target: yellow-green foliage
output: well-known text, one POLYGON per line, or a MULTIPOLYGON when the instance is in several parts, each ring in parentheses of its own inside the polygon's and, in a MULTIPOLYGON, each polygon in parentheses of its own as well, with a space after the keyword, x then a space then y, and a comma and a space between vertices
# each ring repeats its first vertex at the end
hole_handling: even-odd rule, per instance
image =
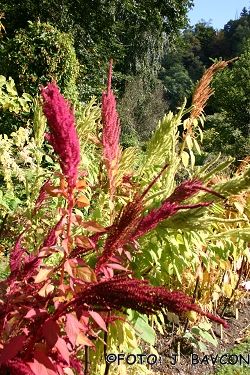
POLYGON ((184 107, 183 107, 176 116, 171 112, 164 116, 163 120, 159 123, 156 129, 151 138, 148 142, 145 157, 145 162, 142 169, 142 172, 154 168, 155 165, 162 165, 168 163, 172 163, 175 158, 175 154, 178 134, 178 128, 181 124, 184 107))
POLYGON ((42 108, 40 105, 38 95, 33 101, 34 105, 34 109, 33 126, 34 136, 37 147, 41 147, 44 141, 44 136, 47 122, 46 118, 43 114, 42 108))
POLYGON ((35 153, 36 160, 38 165, 40 165, 42 158, 43 153, 38 149, 41 148, 44 141, 44 137, 46 128, 47 121, 44 115, 43 114, 42 108, 40 105, 38 95, 33 101, 34 107, 33 128, 34 133, 34 137, 37 149, 35 153))
POLYGON ((100 152, 98 156, 98 150, 101 146, 101 143, 98 138, 101 125, 100 123, 101 117, 100 105, 97 105, 95 97, 92 97, 90 101, 85 108, 80 108, 79 111, 81 111, 79 116, 77 116, 77 120, 76 129, 80 144, 81 160, 79 171, 87 170, 89 179, 91 184, 95 183, 97 179, 99 166, 100 166, 100 152))
POLYGON ((98 142, 97 136, 100 128, 101 113, 100 106, 96 102, 96 98, 92 97, 90 101, 85 108, 81 109, 81 114, 77 120, 77 134, 79 138, 81 146, 81 152, 84 152, 84 150, 89 141, 90 140, 98 142))
POLYGON ((181 125, 184 105, 176 116, 171 112, 164 116, 163 120, 158 125, 147 145, 147 147, 143 162, 143 165, 140 171, 143 180, 145 184, 152 180, 152 178, 161 167, 166 164, 169 164, 169 166, 163 175, 162 179, 152 188, 152 193, 157 192, 158 201, 164 196, 168 196, 173 190, 175 186, 174 177, 179 165, 180 160, 177 154, 178 130, 179 125, 181 125))
POLYGON ((25 182, 26 176, 26 172, 23 167, 29 168, 31 171, 35 172, 37 166, 34 161, 33 154, 36 148, 35 142, 33 138, 30 139, 30 129, 21 127, 15 132, 11 133, 10 139, 7 135, 0 135, 0 172, 3 177, 6 184, 7 189, 13 190, 13 178, 17 178, 21 182, 25 182))
POLYGON ((28 103, 32 101, 32 97, 29 95, 25 93, 24 92, 20 98, 15 87, 15 84, 12 78, 11 79, 10 77, 8 81, 4 76, 0 75, 0 105, 2 106, 2 110, 4 111, 9 110, 7 111, 18 113, 21 111, 29 112, 30 108, 28 103))
POLYGON ((119 163, 117 177, 117 181, 120 181, 123 176, 127 174, 129 175, 133 170, 132 167, 134 166, 137 161, 138 156, 137 153, 137 148, 135 147, 129 147, 122 151, 121 157, 119 163))

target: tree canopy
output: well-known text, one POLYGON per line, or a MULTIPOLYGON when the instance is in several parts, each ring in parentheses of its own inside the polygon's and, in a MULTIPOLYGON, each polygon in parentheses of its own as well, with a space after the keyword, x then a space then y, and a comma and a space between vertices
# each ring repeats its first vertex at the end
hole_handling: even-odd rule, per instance
POLYGON ((13 37, 16 31, 22 28, 27 28, 27 21, 38 22, 49 22, 63 32, 72 33, 75 41, 76 54, 81 64, 81 87, 83 96, 94 93, 94 88, 99 87, 99 93, 103 89, 103 85, 107 64, 110 58, 114 58, 115 66, 115 83, 120 83, 120 89, 122 88, 121 84, 128 75, 146 74, 150 76, 154 75, 160 53, 163 51, 164 40, 172 40, 187 23, 187 13, 193 4, 193 0, 174 0, 170 2, 165 2, 156 0, 152 1, 112 0, 73 0, 54 1, 42 0, 38 1, 0 0, 0 7, 6 16, 4 22, 8 38, 13 37))
POLYGON ((55 80, 60 88, 62 93, 73 102, 77 99, 76 79, 79 73, 79 66, 73 45, 73 39, 71 35, 61 32, 51 25, 38 22, 34 23, 29 21, 28 25, 26 29, 20 29, 13 38, 7 39, 0 51, 1 63, 1 74, 5 76, 11 76, 14 80, 17 88, 20 93, 25 92, 35 96, 41 84, 45 85, 48 81, 55 80))

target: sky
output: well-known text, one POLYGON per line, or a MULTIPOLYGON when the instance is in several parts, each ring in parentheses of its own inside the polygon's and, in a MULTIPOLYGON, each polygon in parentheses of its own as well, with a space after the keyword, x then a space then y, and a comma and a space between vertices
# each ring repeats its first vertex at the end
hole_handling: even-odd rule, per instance
POLYGON ((187 14, 190 20, 190 24, 193 26, 201 20, 203 19, 207 22, 211 21, 211 26, 218 30, 223 29, 225 24, 230 20, 234 20, 239 18, 241 12, 244 7, 246 7, 248 11, 250 7, 250 0, 194 0, 194 6, 192 10, 187 14))

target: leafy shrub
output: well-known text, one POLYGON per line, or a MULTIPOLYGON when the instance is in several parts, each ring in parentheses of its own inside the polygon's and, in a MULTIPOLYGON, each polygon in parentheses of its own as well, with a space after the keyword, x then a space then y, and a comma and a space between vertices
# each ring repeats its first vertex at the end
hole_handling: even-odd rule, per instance
POLYGON ((236 158, 238 165, 240 160, 244 159, 250 152, 250 142, 249 137, 245 137, 242 132, 239 128, 232 128, 231 123, 227 121, 227 116, 222 114, 215 114, 206 117, 206 129, 204 132, 204 140, 203 147, 205 152, 216 154, 220 152, 224 155, 228 155, 236 158))
POLYGON ((1 74, 7 77, 11 76, 14 80, 19 93, 26 92, 33 96, 35 96, 41 84, 45 84, 49 81, 56 80, 63 94, 74 102, 77 97, 76 81, 79 70, 79 66, 73 46, 73 38, 68 34, 62 33, 54 27, 48 24, 38 22, 34 23, 30 22, 27 29, 22 29, 17 31, 13 39, 8 39, 4 42, 2 42, 2 46, 0 54, 2 63, 1 66, 1 74))
MULTIPOLYGON (((229 359, 230 357, 228 356, 232 355, 231 360, 233 363, 236 362, 236 358, 240 358, 239 357, 241 354, 243 358, 242 361, 242 365, 238 364, 237 363, 233 365, 227 364, 222 366, 218 366, 215 373, 217 375, 236 375, 238 374, 243 375, 247 375, 249 372, 249 365, 245 363, 244 362, 244 358, 247 362, 250 348, 250 344, 249 339, 248 337, 244 343, 238 345, 228 353, 227 354, 229 359)), ((223 353, 220 354, 223 355, 223 353)))
POLYGON ((1 119, 1 133, 8 135, 12 132, 18 129, 17 121, 20 127, 22 123, 26 124, 27 120, 30 110, 30 105, 32 101, 32 97, 26 93, 22 93, 22 97, 19 97, 15 86, 14 80, 11 77, 7 80, 4 76, 0 76, 0 91, 1 119))

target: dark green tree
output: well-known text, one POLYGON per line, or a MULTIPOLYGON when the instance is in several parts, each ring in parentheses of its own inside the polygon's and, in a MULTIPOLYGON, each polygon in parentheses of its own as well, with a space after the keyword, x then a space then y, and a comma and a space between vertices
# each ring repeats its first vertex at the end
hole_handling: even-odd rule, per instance
POLYGON ((42 22, 49 22, 63 32, 71 32, 75 40, 75 47, 78 58, 81 64, 81 96, 85 98, 94 93, 98 94, 103 90, 109 58, 114 58, 114 82, 119 90, 124 88, 128 77, 138 75, 148 82, 149 86, 153 81, 158 66, 159 57, 163 50, 164 41, 171 41, 187 23, 187 13, 193 4, 193 0, 174 0, 170 2, 165 2, 157 0, 144 0, 140 1, 128 0, 60 0, 42 0, 36 1, 0 0, 0 8, 5 14, 5 25, 8 37, 13 37, 16 30, 27 27, 27 21, 37 22, 38 18, 42 22))
POLYGON ((168 102, 169 106, 172 111, 176 111, 178 107, 182 105, 185 98, 190 98, 195 85, 200 78, 201 78, 204 71, 204 67, 200 59, 201 47, 200 41, 196 38, 192 29, 191 28, 184 31, 181 36, 181 43, 173 48, 167 50, 161 62, 162 68, 159 74, 159 76, 165 88, 165 97, 168 102))
POLYGON ((162 81, 165 88, 165 97, 168 102, 169 108, 173 111, 177 111, 178 109, 183 103, 186 98, 191 96, 194 86, 192 81, 187 71, 183 65, 178 64, 173 66, 168 70, 164 76, 162 74, 162 81))
POLYGON ((231 124, 232 129, 239 129, 245 137, 249 137, 250 121, 250 39, 246 39, 245 42, 244 52, 240 55, 238 60, 223 70, 218 72, 215 77, 212 84, 215 90, 215 93, 209 100, 211 111, 216 112, 221 112, 225 114, 228 122, 231 124))
POLYGON ((229 42, 230 48, 230 55, 227 57, 231 58, 235 56, 239 55, 244 47, 243 43, 243 39, 250 36, 250 13, 246 11, 248 10, 244 7, 240 15, 240 18, 235 20, 230 20, 224 27, 224 33, 225 39, 229 42))
POLYGON ((199 40, 201 46, 200 57, 201 60, 206 67, 209 67, 211 64, 210 58, 211 56, 212 46, 215 40, 216 36, 216 31, 209 23, 205 22, 201 22, 197 23, 194 28, 194 33, 195 37, 199 40))
POLYGON ((211 155, 218 155, 218 153, 229 156, 235 157, 237 164, 242 160, 248 155, 250 154, 250 137, 245 137, 240 129, 236 127, 233 127, 230 121, 227 117, 226 113, 223 114, 219 113, 214 113, 216 114, 206 116, 203 145, 203 150, 207 153, 211 155))
POLYGON ((122 99, 119 101, 118 109, 121 120, 121 127, 122 131, 121 136, 121 142, 124 147, 135 145, 139 142, 144 142, 150 139, 155 128, 159 121, 169 109, 167 101, 164 98, 164 88, 160 81, 155 81, 155 86, 153 90, 147 91, 143 84, 143 80, 139 78, 126 84, 125 92, 122 99))

